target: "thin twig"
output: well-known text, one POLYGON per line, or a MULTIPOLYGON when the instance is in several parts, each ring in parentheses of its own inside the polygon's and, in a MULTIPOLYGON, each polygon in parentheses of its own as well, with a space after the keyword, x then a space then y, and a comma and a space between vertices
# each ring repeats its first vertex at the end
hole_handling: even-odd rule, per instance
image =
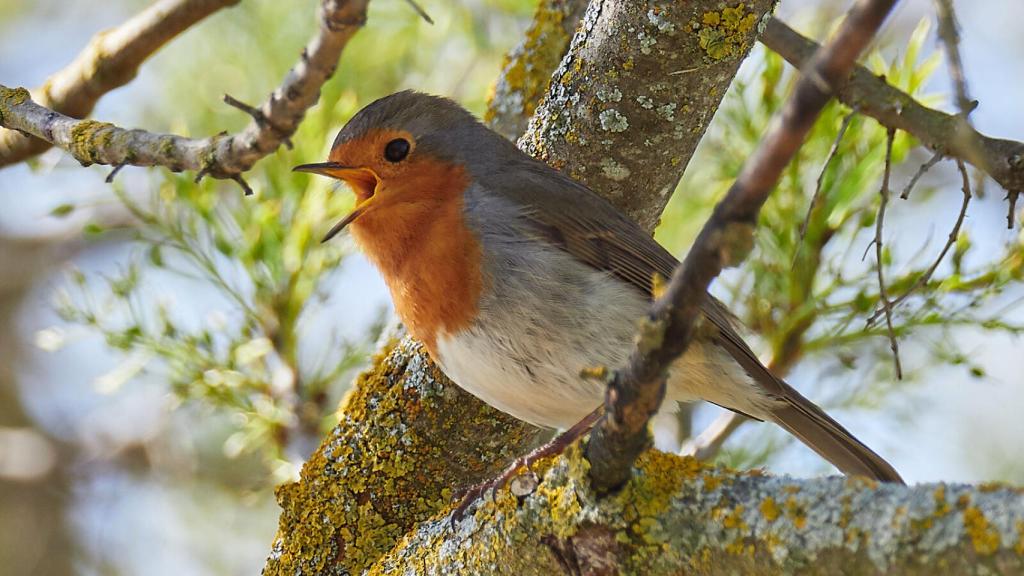
MULTIPOLYGON (((41 88, 33 91, 33 96, 41 105, 74 118, 82 118, 88 115, 103 95, 131 81, 144 61, 173 38, 220 9, 237 4, 241 0, 161 0, 153 3, 142 11, 116 28, 98 33, 72 62, 48 78, 41 88)), ((42 153, 52 145, 46 139, 23 136, 15 132, 0 129, 0 167, 16 163, 42 153)))
POLYGON ((1016 203, 1021 192, 1020 190, 1009 190, 1005 198, 1008 202, 1007 224, 1007 228, 1013 230, 1016 208, 1016 203))
POLYGON ((736 412, 728 411, 719 416, 699 434, 687 441, 681 449, 680 454, 693 457, 699 460, 709 460, 717 456, 724 444, 749 418, 736 412))
POLYGON ((614 490, 627 480, 636 457, 649 445, 647 426, 650 418, 658 409, 664 396, 666 370, 688 347, 707 297, 707 288, 724 266, 738 264, 753 243, 752 235, 758 214, 785 168, 796 154, 821 111, 830 99, 834 90, 846 80, 857 58, 871 40, 894 5, 896 0, 862 0, 857 2, 834 36, 813 58, 781 112, 774 120, 756 151, 748 159, 738 177, 704 226, 683 264, 677 267, 665 293, 656 300, 642 325, 628 364, 613 375, 606 393, 605 414, 592 433, 587 449, 592 484, 599 492, 614 490))
POLYGON ((281 84, 258 109, 264 121, 257 121, 257 116, 239 133, 195 139, 169 134, 157 134, 140 130, 126 130, 107 123, 77 120, 50 110, 32 101, 27 91, 0 86, 0 104, 4 111, 0 125, 29 132, 69 152, 84 165, 93 164, 147 166, 165 166, 173 171, 194 170, 216 178, 239 180, 235 177, 250 169, 256 162, 274 151, 295 132, 305 113, 319 99, 321 86, 334 74, 340 56, 348 42, 365 22, 368 0, 335 0, 323 2, 319 14, 321 25, 281 84))
POLYGON ((885 164, 884 174, 880 191, 880 203, 877 216, 874 243, 876 255, 876 268, 879 287, 879 296, 885 316, 890 346, 893 356, 897 379, 902 379, 902 369, 900 360, 898 343, 892 321, 892 304, 889 300, 884 280, 883 263, 883 243, 882 236, 886 209, 889 199, 889 185, 891 173, 892 155, 892 150, 895 133, 895 129, 890 128, 887 133, 885 164))
POLYGON ((903 190, 900 195, 901 200, 907 200, 911 192, 916 185, 920 178, 946 156, 941 152, 935 152, 931 158, 920 166, 903 190))
MULTIPOLYGON (((945 244, 937 257, 923 274, 900 296, 890 302, 890 308, 895 308, 910 297, 917 290, 928 283, 943 260, 957 240, 967 212, 968 206, 972 198, 971 185, 965 163, 958 159, 957 165, 962 177, 962 184, 963 200, 956 221, 948 236, 945 244)), ((867 322, 868 327, 872 325, 885 311, 883 307, 874 312, 867 322)))
POLYGON ((108 184, 112 184, 117 174, 127 165, 123 163, 115 166, 106 177, 104 181, 108 184))
MULTIPOLYGON (((849 79, 838 91, 837 98, 849 107, 857 106, 861 113, 876 119, 884 126, 908 132, 931 149, 968 162, 986 173, 1007 190, 1024 190, 1024 142, 993 138, 979 133, 970 126, 965 127, 961 117, 924 107, 910 96, 887 83, 863 66, 856 66, 849 79), (966 129, 966 138, 960 136, 966 129)), ((796 68, 803 68, 819 45, 804 37, 775 18, 769 20, 760 39, 768 48, 779 54, 796 68)))
POLYGON ((805 237, 807 229, 809 225, 812 213, 818 205, 820 201, 823 183, 828 167, 835 156, 848 128, 858 112, 853 110, 843 118, 841 125, 824 162, 816 182, 816 187, 811 199, 810 204, 801 227, 799 236, 801 244, 805 237))
POLYGON ((254 194, 253 190, 241 174, 236 174, 231 177, 232 181, 233 180, 241 187, 245 196, 251 196, 254 194))
POLYGON ((424 9, 414 0, 405 0, 408 5, 410 5, 415 12, 428 23, 432 25, 434 24, 434 22, 424 9))
POLYGON ((938 13, 938 34, 946 50, 949 69, 956 94, 957 107, 965 120, 970 112, 977 104, 972 102, 968 95, 965 76, 959 46, 960 41, 959 32, 959 27, 951 0, 935 0, 938 13))
MULTIPOLYGON (((235 98, 228 94, 223 94, 223 102, 242 111, 251 116, 257 124, 268 127, 272 129, 277 130, 283 134, 286 134, 286 131, 276 128, 262 111, 235 98)), ((293 144, 288 136, 282 135, 282 141, 286 147, 290 150, 294 148, 293 144)))

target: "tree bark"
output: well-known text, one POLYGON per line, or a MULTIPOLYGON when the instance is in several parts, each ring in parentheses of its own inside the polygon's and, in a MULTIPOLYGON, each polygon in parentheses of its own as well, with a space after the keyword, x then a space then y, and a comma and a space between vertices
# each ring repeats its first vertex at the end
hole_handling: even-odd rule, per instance
POLYGON ((588 463, 576 447, 536 468, 543 480, 518 492, 502 489, 455 528, 444 517, 426 522, 371 568, 369 574, 505 574, 518 576, 644 574, 847 575, 1020 574, 1024 571, 1024 491, 1007 487, 951 485, 920 485, 913 488, 838 477, 804 480, 763 476, 757 471, 742 473, 699 463, 695 459, 651 451, 640 458, 632 478, 622 491, 608 498, 597 498, 587 479, 588 463))

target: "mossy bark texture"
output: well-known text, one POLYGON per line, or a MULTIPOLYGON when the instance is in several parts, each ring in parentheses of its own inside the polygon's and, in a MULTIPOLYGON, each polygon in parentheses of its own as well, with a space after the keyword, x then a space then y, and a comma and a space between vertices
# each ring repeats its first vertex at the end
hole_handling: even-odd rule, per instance
POLYGON ((651 451, 641 456, 627 486, 613 497, 598 499, 589 487, 586 461, 576 446, 555 459, 535 467, 542 480, 514 493, 506 488, 477 508, 474 515, 452 525, 445 517, 426 522, 372 568, 370 574, 503 574, 520 576, 641 574, 646 575, 794 574, 809 575, 1014 575, 1024 573, 1024 492, 1000 486, 922 485, 912 488, 837 477, 803 481, 713 468, 691 459, 651 451))
POLYGON ((737 70, 776 3, 772 0, 740 2, 644 2, 613 0, 594 0, 589 6, 568 51, 551 80, 545 96, 520 143, 524 150, 573 176, 605 196, 649 231, 653 229, 737 70))

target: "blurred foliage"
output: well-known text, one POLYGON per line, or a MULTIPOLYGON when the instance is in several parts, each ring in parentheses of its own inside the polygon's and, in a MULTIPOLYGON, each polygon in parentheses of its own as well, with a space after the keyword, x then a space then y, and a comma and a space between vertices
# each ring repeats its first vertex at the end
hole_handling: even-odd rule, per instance
MULTIPOLYGON (((784 374, 804 360, 826 373, 827 388, 814 390, 811 395, 833 406, 875 409, 886 396, 914 383, 921 370, 943 365, 962 366, 977 378, 986 374, 956 343, 955 330, 966 327, 1022 334, 1024 325, 1006 321, 1006 311, 1018 303, 999 298, 1007 287, 1024 279, 1024 237, 1005 245, 1003 254, 976 253, 965 224, 953 249, 931 279, 893 310, 894 332, 903 346, 904 381, 896 379, 884 317, 870 320, 881 306, 873 245, 888 131, 876 122, 834 102, 827 107, 761 213, 753 255, 739 269, 726 274, 717 289, 734 312, 761 338, 775 369, 784 374), (835 141, 845 121, 850 124, 841 140, 835 141), (820 178, 819 202, 810 206, 820 178)), ((715 202, 723 196, 795 83, 796 74, 780 57, 761 48, 760 68, 733 86, 667 212, 658 238, 678 252, 690 242, 715 202)), ((911 227, 913 216, 934 192, 918 185, 907 202, 898 198, 905 184, 894 175, 883 235, 883 269, 890 301, 902 296, 923 276, 938 256, 958 214, 952 203, 941 212, 943 220, 932 223, 934 239, 927 226, 911 227)), ((935 99, 920 92, 939 62, 942 53, 920 54, 930 29, 924 20, 910 38, 902 56, 887 63, 877 51, 868 58, 872 70, 924 103, 935 106, 935 99)), ((789 439, 773 433, 730 444, 723 458, 734 466, 761 465, 789 439)), ((912 173, 918 168, 910 153, 919 143, 901 131, 894 139, 892 156, 893 174, 912 173)), ((943 193, 960 199, 960 178, 956 175, 943 193)))
MULTIPOLYGON (((350 245, 337 241, 321 245, 319 239, 348 209, 352 198, 329 180, 291 172, 292 165, 323 159, 336 131, 354 112, 376 98, 407 86, 465 97, 467 105, 481 110, 489 81, 493 83, 504 51, 517 40, 514 19, 528 17, 531 2, 502 0, 438 7, 435 26, 426 25, 403 1, 372 2, 369 24, 346 48, 336 77, 324 86, 320 104, 310 111, 293 140, 294 149, 282 149, 262 161, 246 177, 257 193, 247 199, 233 183, 206 179, 196 185, 191 174, 155 173, 146 189, 132 189, 115 179, 116 200, 131 214, 131 226, 106 231, 99 224, 87 224, 86 233, 107 238, 128 233, 136 254, 117 276, 97 278, 74 272, 58 299, 58 310, 65 321, 82 324, 101 333, 110 348, 125 352, 125 363, 96 382, 101 391, 111 391, 142 372, 158 372, 181 401, 205 404, 233 415, 237 429, 223 445, 228 457, 254 451, 262 454, 275 483, 286 479, 334 421, 334 407, 376 340, 381 321, 360 337, 345 339, 345 316, 324 323, 324 316, 339 313, 329 300, 350 245), (170 293, 160 286, 168 273, 193 280, 189 293, 170 293), (217 303, 215 312, 197 320, 209 300, 217 303), (326 333, 308 324, 329 325, 326 333)), ((315 30, 316 1, 247 1, 182 35, 188 51, 168 49, 151 63, 159 72, 157 97, 139 106, 147 128, 198 136, 241 129, 250 119, 220 102, 223 93, 255 103, 276 87, 315 30)), ((51 212, 58 217, 72 215, 77 206, 64 203, 51 212)))

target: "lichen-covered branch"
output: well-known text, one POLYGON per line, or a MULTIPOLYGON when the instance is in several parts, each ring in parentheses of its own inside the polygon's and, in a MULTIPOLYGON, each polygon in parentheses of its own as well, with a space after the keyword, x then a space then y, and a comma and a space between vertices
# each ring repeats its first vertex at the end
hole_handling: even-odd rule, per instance
POLYGON ((587 448, 593 484, 600 490, 614 490, 628 479, 633 463, 648 441, 647 424, 662 403, 668 366, 687 349, 696 329, 711 281, 727 266, 737 265, 746 256, 753 244, 752 233, 760 210, 836 88, 846 80, 858 57, 872 39, 897 0, 860 0, 853 7, 834 36, 813 55, 791 95, 723 199, 705 224, 682 264, 675 271, 664 294, 656 299, 647 318, 643 321, 629 363, 611 376, 605 403, 605 415, 595 427, 587 448))
POLYGON ((568 48, 577 26, 589 2, 585 0, 541 0, 522 41, 507 54, 483 118, 491 128, 512 140, 516 140, 523 134, 532 115, 547 90, 552 71, 558 66, 568 48))
MULTIPOLYGON (((1009 192, 1024 190, 1024 143, 986 136, 965 125, 957 116, 931 109, 920 104, 907 94, 894 87, 862 66, 856 66, 848 81, 836 94, 838 100, 866 115, 874 118, 887 127, 905 131, 933 150, 965 161, 984 171, 1009 192), (966 136, 959 134, 960 129, 970 131, 966 136)), ((817 43, 804 37, 781 22, 774 19, 768 22, 761 40, 767 47, 780 55, 795 67, 802 68, 817 48, 817 43)))
POLYGON ((278 533, 263 573, 268 575, 325 574, 359 574, 385 553, 417 523, 450 506, 454 489, 485 480, 499 472, 506 462, 538 442, 539 431, 484 405, 451 383, 430 360, 421 346, 408 338, 388 345, 368 371, 361 375, 342 404, 339 423, 305 465, 299 482, 278 488, 278 500, 282 508, 278 533))
MULTIPOLYGON (((89 114, 99 99, 105 94, 128 83, 136 76, 139 66, 166 43, 201 20, 225 7, 236 5, 241 0, 160 0, 116 28, 96 34, 83 51, 66 67, 49 77, 42 87, 33 91, 33 98, 42 105, 73 118, 82 118, 89 114)), ((51 144, 43 139, 28 137, 16 131, 0 129, 0 167, 19 162, 45 151, 51 144)))
POLYGON ((321 87, 334 73, 339 58, 348 41, 365 23, 368 0, 323 0, 320 8, 318 33, 303 50, 300 58, 279 86, 255 112, 253 119, 241 132, 199 139, 120 128, 108 123, 74 119, 34 103, 26 90, 0 86, 0 125, 33 135, 68 151, 83 164, 150 166, 164 166, 174 171, 189 170, 219 178, 239 178, 260 159, 274 151, 294 133, 307 110, 318 101, 321 87))
POLYGON ((744 57, 756 39, 759 27, 776 4, 771 0, 757 0, 740 3, 700 2, 629 2, 618 0, 596 0, 590 3, 582 23, 520 143, 524 150, 575 177, 603 195, 646 229, 652 230, 744 57))
POLYGON ((628 484, 612 497, 600 498, 589 485, 586 461, 576 447, 537 468, 542 482, 518 482, 518 496, 504 488, 453 527, 445 517, 420 524, 417 531, 376 564, 369 574, 503 574, 521 576, 642 574, 655 576, 683 574, 806 575, 1007 575, 1024 573, 1024 491, 999 486, 921 485, 912 488, 837 477, 809 480, 797 480, 714 468, 691 459, 651 451, 642 455, 628 484))

